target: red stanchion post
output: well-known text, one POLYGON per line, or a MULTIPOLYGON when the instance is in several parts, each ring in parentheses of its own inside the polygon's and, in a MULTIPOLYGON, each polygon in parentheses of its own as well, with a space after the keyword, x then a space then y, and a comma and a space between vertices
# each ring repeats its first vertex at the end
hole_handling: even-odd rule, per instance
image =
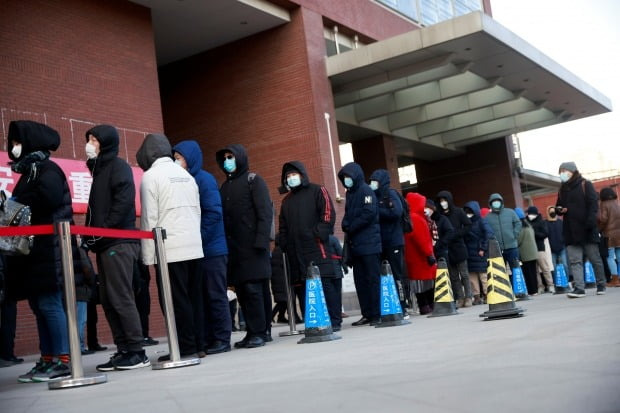
POLYGON ((53 381, 48 382, 48 388, 52 390, 70 388, 104 383, 107 382, 107 376, 103 374, 84 375, 82 366, 81 353, 79 338, 77 327, 75 281, 71 243, 71 235, 70 224, 67 220, 55 223, 56 232, 59 239, 64 279, 64 287, 67 319, 70 348, 71 366, 72 378, 53 381))
POLYGON ((165 321, 167 330, 170 360, 153 364, 151 369, 155 370, 184 367, 200 364, 200 358, 181 359, 179 350, 172 298, 168 268, 164 245, 164 234, 162 228, 158 227, 153 229, 158 272, 160 277, 161 283, 165 321))

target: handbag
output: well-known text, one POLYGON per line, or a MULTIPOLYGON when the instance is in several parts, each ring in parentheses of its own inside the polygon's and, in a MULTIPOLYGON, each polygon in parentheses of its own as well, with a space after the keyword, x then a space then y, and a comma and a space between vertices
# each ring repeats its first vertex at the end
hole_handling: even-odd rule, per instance
MULTIPOLYGON (((31 221, 31 212, 30 207, 13 200, 7 198, 3 189, 0 193, 0 226, 29 226, 31 221)), ((28 255, 32 247, 34 236, 2 236, 0 239, 0 253, 7 255, 28 255)))

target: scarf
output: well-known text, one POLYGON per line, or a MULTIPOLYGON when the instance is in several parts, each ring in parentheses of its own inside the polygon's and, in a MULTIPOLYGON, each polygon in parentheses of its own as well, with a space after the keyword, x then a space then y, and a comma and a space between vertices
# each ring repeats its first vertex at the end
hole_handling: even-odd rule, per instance
POLYGON ((438 240, 439 238, 437 225, 435 221, 427 217, 427 222, 429 227, 430 235, 431 233, 432 245, 434 246, 438 240))
POLYGON ((50 157, 49 151, 45 150, 41 150, 30 153, 26 155, 20 160, 16 162, 12 162, 10 165, 12 171, 20 174, 26 176, 27 174, 27 182, 33 181, 38 178, 39 168, 40 163, 46 160, 50 157))

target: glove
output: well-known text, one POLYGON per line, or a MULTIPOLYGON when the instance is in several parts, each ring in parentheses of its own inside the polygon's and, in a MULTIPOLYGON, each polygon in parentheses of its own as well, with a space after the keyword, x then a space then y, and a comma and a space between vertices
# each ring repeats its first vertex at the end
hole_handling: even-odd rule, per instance
POLYGON ((431 266, 435 265, 437 261, 436 261, 435 257, 431 255, 427 257, 427 262, 429 266, 431 266))

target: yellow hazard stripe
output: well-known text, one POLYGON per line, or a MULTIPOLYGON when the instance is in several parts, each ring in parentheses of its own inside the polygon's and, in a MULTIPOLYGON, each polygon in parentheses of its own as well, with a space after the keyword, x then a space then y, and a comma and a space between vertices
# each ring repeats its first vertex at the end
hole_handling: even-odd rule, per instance
POLYGON ((434 302, 452 302, 454 301, 450 284, 448 275, 448 271, 445 269, 438 269, 437 271, 436 278, 434 294, 434 302))
POLYGON ((487 291, 487 304, 499 304, 513 301, 515 300, 513 290, 505 268, 504 262, 502 256, 488 259, 488 267, 487 274, 488 272, 487 291))

